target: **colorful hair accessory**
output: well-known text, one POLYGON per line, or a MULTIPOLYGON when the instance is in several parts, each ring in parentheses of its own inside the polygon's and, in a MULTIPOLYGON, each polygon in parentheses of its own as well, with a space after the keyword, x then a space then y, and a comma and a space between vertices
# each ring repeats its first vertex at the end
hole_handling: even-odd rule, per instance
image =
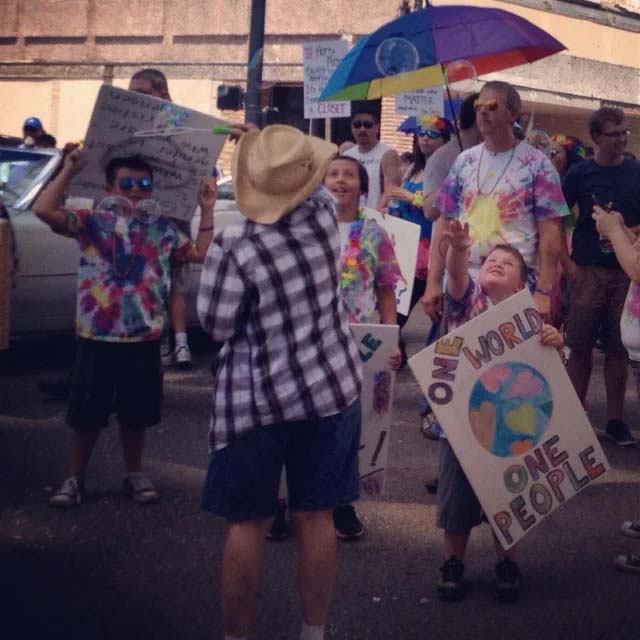
POLYGON ((417 190, 414 194, 411 204, 415 207, 420 208, 422 208, 423 204, 423 191, 421 190, 417 190))
POLYGON ((586 150, 583 144, 576 138, 571 136, 567 136, 563 134, 553 134, 551 137, 551 141, 563 147, 567 152, 572 152, 582 159, 586 159, 586 150))
POLYGON ((438 131, 444 139, 449 140, 453 132, 453 126, 448 120, 436 114, 425 114, 417 118, 417 129, 423 129, 428 130, 430 129, 438 131))

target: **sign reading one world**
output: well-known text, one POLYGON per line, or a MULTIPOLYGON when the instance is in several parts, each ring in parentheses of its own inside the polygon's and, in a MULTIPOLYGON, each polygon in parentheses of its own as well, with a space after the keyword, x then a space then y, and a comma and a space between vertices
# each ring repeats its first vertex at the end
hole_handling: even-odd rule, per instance
POLYGON ((303 44, 303 73, 304 117, 309 119, 318 118, 326 118, 347 117, 351 115, 351 101, 319 101, 319 98, 335 69, 347 53, 347 45, 346 41, 338 39, 336 40, 313 41, 303 44))
POLYGON ((164 100, 103 84, 99 92, 84 141, 87 165, 79 175, 74 178, 71 188, 71 195, 92 198, 97 205, 105 196, 105 167, 112 158, 139 155, 149 162, 153 170, 154 187, 150 198, 158 202, 163 215, 188 220, 193 216, 197 205, 198 192, 203 180, 210 176, 225 141, 225 136, 211 134, 214 125, 226 125, 222 120, 164 100))
POLYGON ((525 289, 453 331, 408 361, 462 466, 500 543, 507 549, 564 503, 605 473, 609 465, 556 350, 540 345, 538 335, 543 324, 531 295, 525 289))
POLYGON ((363 383, 361 396, 362 416, 362 428, 359 455, 360 487, 362 496, 376 497, 383 494, 385 485, 389 442, 390 437, 395 371, 389 367, 389 357, 398 347, 398 325, 364 324, 351 324, 350 328, 358 348, 363 372, 363 383))

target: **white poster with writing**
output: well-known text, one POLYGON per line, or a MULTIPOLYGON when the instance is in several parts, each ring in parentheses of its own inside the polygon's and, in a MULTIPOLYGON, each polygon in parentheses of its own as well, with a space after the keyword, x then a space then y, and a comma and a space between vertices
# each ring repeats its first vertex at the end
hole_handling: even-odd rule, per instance
POLYGON ((372 497, 381 496, 384 492, 391 424, 395 371, 389 367, 389 357, 398 347, 398 325, 364 324, 351 324, 350 327, 358 348, 363 372, 363 384, 361 396, 362 414, 362 429, 359 456, 360 488, 362 497, 372 497))
POLYGON ((303 73, 304 117, 308 119, 323 118, 350 117, 351 113, 351 101, 319 101, 320 96, 335 69, 347 53, 348 47, 345 40, 336 39, 303 43, 303 73))
POLYGON ((444 117, 444 108, 443 87, 436 87, 421 89, 405 93, 396 94, 395 99, 395 110, 398 114, 419 116, 425 114, 437 114, 444 117))
POLYGON ((402 274, 402 280, 397 283, 395 287, 397 312, 403 315, 409 315, 410 305, 414 282, 420 238, 420 226, 416 224, 391 215, 385 215, 375 210, 366 208, 365 212, 366 216, 375 220, 383 227, 393 244, 399 267, 402 274))
POLYGON ((542 322, 530 292, 523 290, 448 334, 410 359, 409 363, 468 478, 497 537, 506 550, 560 506, 605 473, 610 467, 556 350, 540 345, 538 337, 542 322))
POLYGON ((219 119, 164 100, 103 84, 98 95, 84 142, 88 166, 72 181, 71 195, 92 198, 97 205, 105 196, 105 167, 113 157, 140 155, 152 165, 154 187, 150 198, 158 202, 164 215, 186 220, 192 217, 197 205, 198 190, 203 180, 211 175, 225 140, 225 135, 212 135, 212 126, 226 124, 219 119))

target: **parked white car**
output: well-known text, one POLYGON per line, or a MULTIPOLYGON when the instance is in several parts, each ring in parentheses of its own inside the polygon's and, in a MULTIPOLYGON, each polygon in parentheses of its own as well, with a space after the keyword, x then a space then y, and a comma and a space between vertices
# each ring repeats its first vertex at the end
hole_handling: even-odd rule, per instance
MULTIPOLYGON (((74 327, 78 253, 76 242, 52 232, 29 208, 39 193, 61 162, 61 152, 50 149, 21 149, 13 147, 0 147, 0 200, 8 212, 12 225, 19 263, 18 274, 11 296, 11 337, 18 338, 55 332, 71 332, 74 327)), ((214 222, 217 232, 228 224, 244 219, 236 208, 230 176, 219 180, 218 200, 214 212, 214 222)), ((191 284, 189 296, 189 322, 196 324, 195 302, 201 269, 199 265, 191 265, 191 284)), ((196 211, 192 224, 192 232, 197 232, 200 211, 196 211)))

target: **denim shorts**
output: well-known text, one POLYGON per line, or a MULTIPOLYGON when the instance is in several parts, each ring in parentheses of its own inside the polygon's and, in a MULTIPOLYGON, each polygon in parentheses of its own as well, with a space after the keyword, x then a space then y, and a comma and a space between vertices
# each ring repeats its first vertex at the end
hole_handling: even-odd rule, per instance
POLYGON ((94 431, 107 427, 110 413, 115 412, 120 425, 129 428, 146 428, 161 422, 162 388, 163 383, 159 340, 121 343, 94 340, 79 338, 77 342, 76 358, 66 423, 77 431, 94 431))
POLYGON ((290 510, 295 511, 322 511, 353 502, 359 497, 358 455, 361 423, 361 408, 358 400, 341 412, 332 416, 260 426, 211 454, 202 499, 202 508, 233 522, 267 518, 276 514, 282 466, 285 466, 290 510))

